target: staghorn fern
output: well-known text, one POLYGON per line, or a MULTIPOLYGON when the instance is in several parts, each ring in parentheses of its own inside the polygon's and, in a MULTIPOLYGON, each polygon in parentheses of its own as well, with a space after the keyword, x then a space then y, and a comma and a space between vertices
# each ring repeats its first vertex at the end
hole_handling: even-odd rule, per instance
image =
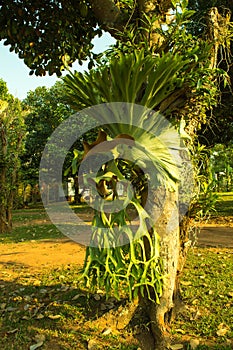
MULTIPOLYGON (((160 104, 181 84, 183 72, 190 61, 182 57, 169 52, 160 56, 154 57, 141 50, 126 55, 119 53, 118 57, 114 57, 107 65, 98 69, 83 73, 71 73, 64 78, 67 94, 67 99, 73 108, 78 110, 100 104, 94 113, 98 112, 98 118, 109 132, 112 138, 120 134, 127 134, 133 137, 137 146, 132 152, 131 156, 135 159, 134 169, 152 167, 152 173, 157 176, 156 183, 161 184, 168 188, 176 187, 176 183, 179 179, 179 172, 171 150, 178 153, 180 142, 176 130, 157 112, 151 113, 151 109, 159 109, 160 104), (109 123, 109 109, 114 118, 114 123, 109 123), (138 105, 143 106, 138 114, 138 105)), ((113 291, 116 297, 119 297, 120 289, 124 288, 128 293, 130 299, 140 294, 146 294, 152 300, 158 302, 162 293, 163 273, 159 250, 159 237, 153 225, 153 220, 140 203, 140 196, 129 196, 128 201, 136 210, 139 220, 139 224, 136 234, 131 231, 126 209, 122 210, 117 213, 106 214, 103 207, 96 211, 92 226, 93 232, 92 241, 87 249, 85 262, 82 277, 88 287, 105 288, 107 296, 113 291), (122 245, 115 243, 109 246, 108 241, 116 242, 124 234, 128 239, 128 244, 122 245), (149 251, 145 246, 145 242, 149 243, 149 251), (106 239, 106 229, 109 231, 106 239)), ((117 178, 121 170, 118 159, 112 148, 117 178)), ((145 181, 140 191, 144 191, 147 185, 145 181)), ((105 166, 105 171, 109 172, 109 162, 105 166)), ((91 109, 87 112, 91 115, 91 109)), ((94 178, 96 182, 101 180, 94 178)), ((139 173, 135 170, 138 177, 139 173)))

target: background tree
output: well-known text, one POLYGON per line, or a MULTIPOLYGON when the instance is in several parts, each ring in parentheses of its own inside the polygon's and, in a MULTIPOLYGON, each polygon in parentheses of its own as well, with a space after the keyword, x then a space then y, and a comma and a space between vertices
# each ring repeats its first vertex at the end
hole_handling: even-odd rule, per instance
POLYGON ((73 114, 73 110, 64 102, 63 82, 57 82, 53 87, 49 88, 43 87, 39 87, 32 91, 28 92, 26 99, 23 101, 24 107, 28 109, 28 114, 25 120, 27 134, 25 142, 25 149, 24 153, 21 157, 22 161, 22 169, 24 182, 33 185, 38 184, 39 170, 41 156, 49 137, 52 133, 63 120, 73 114))
POLYGON ((220 192, 229 192, 233 190, 233 148, 231 143, 227 146, 223 144, 216 144, 211 150, 210 160, 211 168, 213 175, 213 180, 214 190, 220 192))
POLYGON ((25 134, 25 129, 24 125, 25 113, 22 108, 21 102, 8 93, 8 90, 6 84, 3 80, 0 80, 0 233, 11 231, 12 225, 12 211, 18 180, 18 174, 20 166, 20 155, 23 149, 23 138, 25 134))
MULTIPOLYGON (((39 183, 39 170, 41 157, 46 144, 53 131, 57 128, 59 124, 74 113, 74 111, 65 101, 64 83, 60 81, 50 88, 42 87, 35 88, 35 91, 30 91, 27 95, 23 102, 24 106, 28 109, 28 114, 25 120, 27 134, 26 135, 24 152, 21 156, 22 164, 21 169, 23 181, 26 187, 29 183, 32 187, 39 183)), ((73 156, 73 149, 82 150, 82 140, 78 140, 73 146, 68 155, 67 154, 66 164, 63 165, 65 170, 73 156)), ((84 138, 90 141, 94 139, 96 132, 88 133, 84 138)), ((84 123, 88 125, 88 120, 80 116, 80 126, 84 123)), ((72 172, 67 172, 66 176, 72 176, 72 172)))

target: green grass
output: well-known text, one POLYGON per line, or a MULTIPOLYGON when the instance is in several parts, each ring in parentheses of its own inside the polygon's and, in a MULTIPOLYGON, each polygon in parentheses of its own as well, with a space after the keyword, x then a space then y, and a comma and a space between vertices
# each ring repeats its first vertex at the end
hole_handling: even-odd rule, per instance
POLYGON ((54 225, 50 224, 42 225, 32 225, 15 227, 12 231, 11 233, 2 234, 0 237, 0 243, 14 243, 32 241, 37 241, 45 239, 52 239, 63 238, 64 236, 54 225))
MULTIPOLYGON (((2 277, 0 281, 0 322, 1 350, 18 350, 27 349, 35 343, 35 336, 39 335, 44 337, 44 343, 41 350, 82 350, 87 349, 88 342, 93 339, 96 343, 96 349, 135 350, 139 347, 134 337, 134 329, 130 328, 117 333, 112 333, 105 335, 99 330, 95 321, 103 314, 101 305, 106 303, 104 296, 96 301, 96 296, 80 286, 78 278, 80 272, 76 266, 67 266, 49 270, 43 270, 39 273, 33 273, 25 268, 18 269, 11 267, 2 271, 2 277), (10 269, 14 269, 12 276, 10 269)), ((195 248, 190 250, 182 279, 182 295, 185 305, 177 319, 172 325, 171 332, 175 343, 184 343, 184 349, 190 350, 189 339, 198 339, 201 344, 195 349, 200 350, 232 350, 232 345, 226 343, 233 338, 233 250, 227 249, 195 248)), ((11 234, 2 235, 0 241, 4 250, 4 243, 23 242, 64 237, 56 228, 56 227, 48 222, 46 212, 42 208, 19 210, 14 212, 14 219, 15 227, 11 234), (38 220, 39 224, 34 222, 38 220)), ((223 193, 218 201, 218 211, 222 215, 233 215, 233 194, 223 193)), ((85 212, 86 206, 72 208, 77 212, 85 212)))
POLYGON ((197 349, 232 349, 232 347, 220 345, 233 339, 233 250, 222 249, 222 250, 212 248, 208 249, 195 248, 190 250, 182 281, 182 294, 185 305, 185 308, 174 324, 173 331, 176 336, 180 334, 206 341, 210 341, 216 344, 216 347, 200 347, 197 349))
POLYGON ((218 194, 219 196, 215 206, 216 212, 212 214, 215 216, 233 216, 233 192, 223 192, 218 194))
MULTIPOLYGON (((31 345, 36 334, 42 334, 45 338, 43 349, 53 349, 52 344, 56 344, 57 348, 66 350, 77 349, 83 350, 87 348, 87 343, 90 339, 94 339, 98 345, 97 349, 107 349, 136 350, 138 346, 132 335, 135 330, 129 329, 117 334, 113 333, 103 335, 94 321, 102 314, 101 304, 106 303, 105 298, 101 295, 100 300, 96 300, 95 296, 85 289, 81 287, 78 278, 80 271, 74 266, 65 266, 48 271, 44 270, 40 273, 34 274, 22 268, 17 277, 12 280, 8 278, 0 280, 0 320, 1 350, 13 350, 27 349, 31 345)), ((187 339, 199 339, 202 345, 198 346, 196 350, 229 350, 233 347, 226 345, 227 340, 233 339, 233 280, 232 276, 233 266, 233 251, 224 249, 205 249, 195 248, 190 251, 182 280, 182 296, 186 306, 172 326, 172 333, 176 343, 184 342, 188 343, 187 339), (217 334, 219 329, 226 329, 226 333, 222 336, 217 334)), ((187 344, 184 349, 191 349, 187 344)))
POLYGON ((33 220, 48 220, 48 217, 44 209, 39 209, 41 210, 35 209, 26 209, 22 210, 14 210, 13 215, 13 223, 18 223, 25 224, 29 223, 33 220))
POLYGON ((17 281, 0 281, 0 320, 1 350, 8 350, 12 349, 17 350, 28 349, 30 345, 35 343, 34 339, 36 335, 42 335, 45 339, 42 349, 63 349, 69 350, 77 349, 82 350, 87 349, 87 345, 90 339, 95 340, 97 345, 96 349, 106 349, 136 350, 137 348, 135 341, 124 338, 124 336, 111 334, 103 335, 93 322, 100 313, 101 302, 105 302, 103 298, 97 302, 94 296, 84 289, 80 289, 77 279, 79 271, 72 266, 68 266, 34 275, 35 274, 22 274, 18 276, 17 281))

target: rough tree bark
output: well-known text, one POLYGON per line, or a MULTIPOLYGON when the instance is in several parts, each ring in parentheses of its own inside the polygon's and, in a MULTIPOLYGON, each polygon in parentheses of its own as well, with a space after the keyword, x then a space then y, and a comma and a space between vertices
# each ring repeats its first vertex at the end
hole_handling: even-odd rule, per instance
POLYGON ((178 204, 178 190, 161 189, 161 190, 155 192, 153 200, 149 205, 152 209, 150 213, 151 217, 159 217, 155 225, 155 228, 159 235, 161 244, 160 251, 160 255, 163 263, 164 277, 163 293, 160 299, 160 304, 153 303, 147 298, 143 297, 140 301, 140 306, 144 308, 146 312, 149 316, 154 343, 152 348, 150 349, 146 346, 144 350, 165 350, 169 344, 169 323, 171 319, 174 306, 177 281, 177 274, 180 251, 179 225, 178 204))

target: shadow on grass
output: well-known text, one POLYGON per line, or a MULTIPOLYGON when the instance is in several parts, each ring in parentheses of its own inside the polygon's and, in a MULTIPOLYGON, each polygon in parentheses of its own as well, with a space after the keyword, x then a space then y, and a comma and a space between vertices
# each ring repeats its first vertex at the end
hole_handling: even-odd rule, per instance
MULTIPOLYGON (((26 269, 22 269, 18 278, 14 281, 0 280, 0 316, 1 328, 0 332, 1 340, 1 350, 7 350, 11 349, 18 350, 27 349, 33 344, 35 344, 35 336, 39 334, 44 336, 44 342, 43 349, 64 349, 69 350, 77 349, 82 350, 87 349, 89 340, 96 342, 96 349, 110 349, 133 350, 139 348, 132 338, 120 335, 106 334, 102 333, 93 322, 106 311, 102 309, 106 302, 105 297, 101 294, 92 294, 79 287, 78 272, 70 267, 64 271, 60 268, 53 270, 46 275, 31 275, 26 269)), ((115 301, 112 307, 117 308, 121 302, 115 301)))

